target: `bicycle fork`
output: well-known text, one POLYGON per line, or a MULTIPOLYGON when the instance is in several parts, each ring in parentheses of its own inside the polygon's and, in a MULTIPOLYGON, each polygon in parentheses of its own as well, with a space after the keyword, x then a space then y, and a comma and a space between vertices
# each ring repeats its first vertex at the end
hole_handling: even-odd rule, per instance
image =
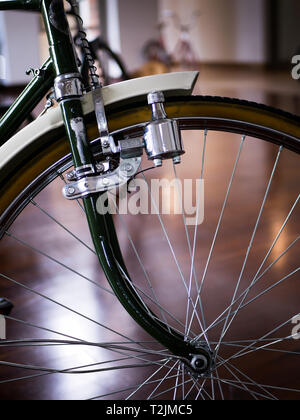
POLYGON ((55 72, 55 94, 60 107, 69 141, 75 169, 67 178, 71 181, 65 188, 63 192, 66 198, 72 200, 82 198, 84 208, 95 249, 104 272, 115 294, 126 310, 139 325, 174 355, 185 363, 193 374, 204 376, 210 372, 213 362, 213 357, 206 345, 185 340, 183 335, 161 322, 144 304, 133 287, 123 259, 111 214, 101 215, 97 210, 98 197, 110 188, 124 184, 138 171, 144 149, 156 167, 161 166, 164 159, 173 159, 174 163, 180 163, 180 157, 184 152, 177 122, 167 118, 164 108, 164 95, 160 92, 149 93, 148 101, 152 108, 153 119, 146 126, 143 138, 125 140, 116 146, 113 138, 109 135, 100 86, 93 93, 96 118, 98 125, 102 152, 102 156, 107 157, 114 155, 118 157, 118 167, 114 168, 101 163, 96 163, 88 141, 81 100, 84 95, 80 76, 78 72, 77 59, 62 0, 43 0, 42 12, 50 48, 50 52, 55 72))

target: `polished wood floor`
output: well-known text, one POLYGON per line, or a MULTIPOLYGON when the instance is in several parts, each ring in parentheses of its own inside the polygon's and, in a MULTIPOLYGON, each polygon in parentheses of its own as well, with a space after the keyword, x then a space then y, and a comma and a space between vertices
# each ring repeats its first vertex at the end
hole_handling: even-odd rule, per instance
MULTIPOLYGON (((35 203, 29 205, 0 244, 1 273, 10 278, 0 278, 0 294, 10 299, 16 305, 7 324, 7 338, 12 339, 77 339, 98 342, 122 342, 131 339, 141 342, 152 340, 131 319, 112 295, 95 286, 94 282, 105 288, 109 288, 94 254, 82 211, 76 203, 66 203, 61 194, 62 181, 58 179, 35 199, 35 203), (86 246, 74 238, 68 231, 81 240, 86 246), (12 280, 22 283, 26 288, 16 284, 12 280)), ((236 174, 203 287, 203 302, 206 324, 210 324, 230 303, 242 269, 243 271, 239 291, 246 289, 256 273, 299 194, 299 160, 290 152, 284 151, 280 157, 266 204, 244 270, 243 265, 264 196, 278 153, 277 147, 248 139, 243 149, 236 174)), ((137 261, 136 249, 161 303, 175 317, 184 324, 186 312, 182 303, 187 294, 181 280, 190 278, 191 259, 182 215, 163 216, 163 222, 173 247, 171 250, 158 217, 145 215, 141 217, 125 216, 116 221, 125 259, 132 278, 138 287, 149 291, 144 273, 137 261)), ((45 373, 38 371, 2 366, 0 370, 0 399, 86 399, 108 394, 107 398, 125 399, 133 390, 134 385, 141 384, 152 375, 152 382, 165 376, 169 369, 163 369, 153 376, 158 367, 132 368, 88 374, 45 373), (112 394, 115 390, 128 389, 123 392, 112 394), (21 377, 28 377, 20 381, 13 380, 21 377)), ((300 85, 286 74, 203 68, 195 92, 203 94, 237 97, 261 102, 300 114, 300 85)), ((198 277, 202 278, 241 140, 240 136, 218 133, 208 133, 204 172, 205 186, 205 222, 198 227, 195 270, 198 277)), ((227 342, 260 338, 300 312, 299 299, 299 271, 260 299, 255 301, 239 314, 226 337, 227 342)), ((122 359, 124 355, 99 348, 61 346, 0 347, 0 360, 60 370, 94 365, 110 359, 122 359)), ((234 368, 261 384, 274 383, 280 387, 300 389, 300 376, 298 358, 282 352, 260 351, 233 361, 234 368)), ((247 300, 252 299, 299 267, 299 245, 297 242, 266 274, 249 294, 247 300)), ((182 165, 177 168, 179 179, 200 177, 203 146, 203 133, 191 132, 183 136, 187 153, 182 165)), ((299 237, 300 215, 297 207, 263 268, 277 259, 299 237)), ((240 386, 222 384, 224 397, 230 399, 252 399, 240 386)), ((156 177, 174 178, 171 165, 166 164, 155 174, 149 173, 149 179, 156 177)), ((138 399, 147 398, 159 382, 144 386, 132 397, 138 399)), ((286 346, 279 342, 275 349, 300 352, 300 342, 291 339, 286 346)), ((291 335, 292 322, 267 337, 278 338, 291 335)), ((221 325, 209 331, 209 340, 217 343, 221 330, 221 325)), ((239 350, 229 345, 223 346, 221 355, 224 359, 239 350)), ((272 390, 278 398, 298 399, 294 393, 272 390)), ((155 390, 157 395, 175 386, 175 378, 155 390)), ((218 373, 221 378, 233 381, 234 375, 222 367, 218 373)), ((143 363, 134 359, 115 363, 119 365, 143 363)), ((173 389, 157 398, 170 398, 175 395, 173 389)), ((188 231, 191 245, 193 242, 194 228, 189 226, 188 231)), ((212 395, 211 385, 207 385, 205 399, 212 395)), ((192 328, 199 334, 199 327, 195 318, 192 328)), ((172 317, 166 316, 171 324, 180 329, 172 317)), ((194 388, 188 397, 192 398, 199 393, 194 388)), ((216 385, 214 391, 217 397, 222 397, 216 385)), ((250 382, 243 377, 235 370, 235 374, 246 382, 250 382)), ((253 387, 253 391, 260 392, 261 388, 253 387)), ((196 296, 196 290, 192 289, 192 296, 196 296)), ((181 387, 176 397, 180 398, 181 387)), ((173 376, 178 372, 175 366, 173 376)))

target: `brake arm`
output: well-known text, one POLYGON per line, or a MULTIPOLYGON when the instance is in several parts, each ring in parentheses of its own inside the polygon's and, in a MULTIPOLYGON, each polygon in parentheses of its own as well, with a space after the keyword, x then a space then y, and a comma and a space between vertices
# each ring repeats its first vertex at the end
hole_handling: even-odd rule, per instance
POLYGON ((122 159, 121 157, 119 167, 111 172, 106 174, 95 176, 84 177, 74 182, 67 184, 63 189, 63 195, 70 200, 74 200, 87 197, 93 194, 104 192, 121 186, 127 184, 134 175, 138 172, 142 159, 141 157, 134 157, 136 158, 122 159))

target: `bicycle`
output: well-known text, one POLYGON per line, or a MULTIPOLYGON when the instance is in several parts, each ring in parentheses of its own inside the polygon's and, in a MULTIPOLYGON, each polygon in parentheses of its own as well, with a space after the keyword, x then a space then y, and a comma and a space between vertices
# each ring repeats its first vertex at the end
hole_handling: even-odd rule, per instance
POLYGON ((190 22, 186 23, 182 23, 179 17, 176 13, 171 12, 170 17, 172 17, 175 26, 180 34, 179 39, 172 54, 172 60, 174 64, 181 65, 185 69, 192 69, 196 68, 199 63, 196 57, 193 45, 192 46, 191 32, 197 21, 202 14, 198 9, 191 14, 190 22))
POLYGON ((167 51, 166 46, 164 41, 164 37, 163 33, 167 25, 167 19, 170 15, 168 13, 164 12, 158 22, 157 26, 158 35, 157 39, 151 39, 144 45, 143 50, 143 55, 148 63, 155 62, 159 63, 165 67, 166 73, 170 68, 171 64, 172 64, 170 55, 167 51))
POLYGON ((183 70, 193 69, 200 66, 197 61, 191 41, 191 30, 195 24, 196 20, 202 15, 199 11, 194 11, 188 24, 183 24, 177 14, 169 10, 164 10, 157 26, 159 34, 158 39, 150 39, 145 45, 143 49, 143 54, 147 62, 144 68, 150 67, 150 71, 155 68, 155 62, 158 66, 158 72, 168 72, 172 66, 180 66, 182 71, 183 70), (164 39, 163 32, 168 25, 170 19, 173 22, 174 26, 179 32, 179 38, 176 44, 173 52, 169 54, 166 47, 164 39))
POLYGON ((298 236, 290 233, 290 226, 300 227, 296 210, 300 196, 289 197, 287 188, 299 185, 300 120, 297 116, 262 105, 228 98, 192 96, 198 72, 175 73, 132 80, 104 88, 100 85, 94 67, 90 65, 91 92, 84 93, 62 0, 0 0, 0 10, 17 9, 40 11, 46 28, 51 56, 35 75, 23 93, 0 121, 0 181, 1 293, 15 303, 14 313, 5 316, 10 337, 1 341, 1 398, 18 399, 24 396, 98 399, 222 399, 298 399, 300 374, 295 369, 298 351, 291 323, 299 310, 298 236), (182 204, 179 182, 183 170, 183 178, 208 179, 206 223, 200 225, 201 194, 196 200, 194 227, 189 226, 183 203, 177 216, 160 214, 150 188, 151 178, 173 174, 178 199, 182 204), (152 224, 152 215, 124 215, 116 207, 115 216, 104 210, 108 191, 128 185, 133 179, 147 182, 156 224, 152 224), (15 130, 53 85, 58 104, 14 136, 15 130), (34 244, 23 222, 34 211, 35 229, 40 229, 34 244), (272 159, 270 167, 256 168, 266 152, 272 159), (39 324, 30 320, 38 301, 40 306, 39 324), (76 232, 80 224, 85 228, 80 233, 90 232, 92 244, 86 236, 82 239, 76 232), (58 315, 58 327, 52 325, 53 309, 58 315), (97 280, 91 278, 92 267, 97 267, 97 280), (6 264, 12 260, 15 268, 9 273, 6 264), (55 255, 49 255, 47 248, 52 243, 55 255), (68 255, 74 241, 76 254, 68 255), (219 217, 214 217, 215 208, 221 209, 219 217), (232 191, 237 184, 241 188, 237 194, 232 191), (256 244, 260 255, 252 255, 256 244), (243 205, 250 195, 254 201, 243 205), (283 204, 279 200, 280 194, 286 198, 283 204), (110 287, 99 271, 100 266, 110 287), (225 163, 219 173, 221 158, 225 163), (88 270, 81 273, 82 265, 88 270))

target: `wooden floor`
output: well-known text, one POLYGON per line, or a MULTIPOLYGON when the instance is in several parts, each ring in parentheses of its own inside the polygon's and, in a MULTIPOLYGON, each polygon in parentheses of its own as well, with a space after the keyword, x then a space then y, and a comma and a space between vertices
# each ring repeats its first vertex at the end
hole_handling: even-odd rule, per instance
MULTIPOLYGON (((133 339, 139 341, 152 340, 131 319, 112 295, 95 286, 94 282, 105 288, 109 287, 98 265, 96 257, 88 247, 92 247, 82 211, 76 203, 66 203, 61 194, 62 181, 58 179, 34 200, 39 205, 30 204, 11 228, 9 233, 0 244, 1 273, 12 279, 0 278, 0 294, 13 301, 15 308, 7 322, 7 338, 12 339, 29 338, 78 339, 96 342, 113 342, 133 339), (83 242, 86 247, 53 220, 56 219, 83 242), (22 283, 26 289, 10 280, 22 283)), ((226 208, 204 284, 203 295, 205 318, 208 326, 230 303, 242 269, 243 273, 239 291, 244 290, 254 277, 299 194, 299 161, 291 152, 285 151, 281 155, 262 217, 244 271, 243 264, 264 196, 278 153, 277 147, 248 139, 242 152, 237 173, 226 208)), ((181 301, 186 295, 181 276, 189 280, 191 260, 182 216, 163 216, 165 228, 174 247, 171 251, 158 218, 147 216, 138 217, 126 216, 117 219, 117 226, 124 255, 130 274, 138 286, 146 289, 146 280, 129 237, 133 241, 160 301, 181 322, 185 323, 185 312, 181 301)), ((88 374, 43 374, 31 369, 27 371, 14 367, 0 369, 0 399, 86 399, 108 394, 107 398, 126 398, 133 390, 111 395, 117 389, 125 389, 144 382, 158 368, 152 366, 141 369, 134 368, 88 374), (24 376, 29 377, 21 381, 6 381, 24 376)), ((292 80, 288 74, 203 68, 195 92, 203 94, 237 97, 261 102, 300 114, 300 84, 292 80)), ((240 136, 218 133, 208 133, 204 174, 205 182, 205 220, 197 230, 197 244, 195 270, 200 279, 203 274, 241 140, 240 136)), ((300 313, 299 296, 299 272, 241 312, 233 323, 232 330, 226 337, 226 341, 256 339, 275 329, 284 321, 300 313)), ((0 360, 61 370, 96 364, 112 358, 117 359, 125 356, 99 348, 67 346, 0 348, 0 360)), ((277 386, 300 389, 299 361, 283 353, 263 351, 236 359, 234 366, 259 383, 276 383, 277 386)), ((249 294, 248 301, 299 267, 299 243, 282 257, 249 294)), ((180 179, 199 177, 203 146, 203 133, 192 132, 183 136, 187 154, 177 172, 180 179)), ((264 267, 277 259, 299 235, 300 217, 298 205, 264 267)), ((224 396, 229 399, 248 399, 247 394, 238 387, 223 385, 224 396)), ((292 323, 288 324, 267 338, 278 338, 291 335, 292 323)), ((289 340, 286 348, 280 342, 276 348, 300 352, 300 341, 289 340)), ((147 398, 154 388, 148 385, 141 388, 133 397, 137 399, 147 398)), ((171 166, 167 164, 153 176, 171 178, 173 174, 171 166)), ((209 331, 209 341, 216 342, 221 331, 220 326, 209 331)), ((239 349, 223 346, 223 359, 239 349)), ((277 397, 299 399, 291 392, 277 392, 277 397)), ((218 375, 234 380, 234 376, 222 368, 218 375)), ((151 380, 161 379, 168 370, 163 370, 153 376, 151 380)), ((174 390, 162 394, 160 398, 170 398, 175 394, 174 390)), ((168 384, 157 389, 156 394, 168 390, 168 384)), ((192 242, 195 228, 189 227, 188 232, 192 242)), ((200 330, 195 319, 193 324, 196 334, 200 330)), ((142 361, 130 360, 117 364, 138 363, 142 361)), ((207 393, 212 396, 212 389, 208 386, 207 393)), ((174 386, 174 380, 170 379, 169 387, 174 386)), ((190 398, 195 397, 195 390, 190 393, 190 398)))

